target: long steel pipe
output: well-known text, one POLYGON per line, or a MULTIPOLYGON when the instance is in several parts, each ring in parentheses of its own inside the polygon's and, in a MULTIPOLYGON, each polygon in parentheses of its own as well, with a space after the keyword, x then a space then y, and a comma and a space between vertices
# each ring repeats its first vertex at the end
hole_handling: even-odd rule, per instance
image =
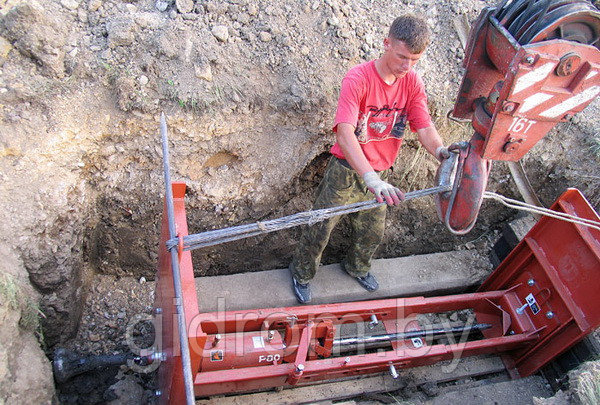
MULTIPOLYGON (((194 405, 195 401, 195 396, 193 386, 193 381, 190 356, 184 310, 182 300, 183 295, 182 290, 178 254, 177 249, 170 248, 175 300, 182 363, 186 400, 187 405, 194 405)), ((160 122, 160 129, 162 144, 164 176, 165 180, 166 200, 170 239, 177 238, 176 231, 173 195, 170 170, 168 140, 166 119, 164 113, 161 113, 160 122)))

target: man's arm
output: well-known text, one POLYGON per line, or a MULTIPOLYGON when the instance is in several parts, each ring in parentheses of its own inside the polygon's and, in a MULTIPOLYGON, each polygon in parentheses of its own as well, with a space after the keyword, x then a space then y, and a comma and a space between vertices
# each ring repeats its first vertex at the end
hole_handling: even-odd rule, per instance
POLYGON ((438 132, 433 123, 431 126, 417 130, 418 139, 420 143, 424 146, 426 150, 440 161, 447 157, 448 153, 438 132))
POLYGON ((336 138, 338 143, 346 159, 355 171, 362 177, 366 173, 374 170, 367 160, 354 132, 356 127, 348 123, 340 123, 337 125, 336 138))

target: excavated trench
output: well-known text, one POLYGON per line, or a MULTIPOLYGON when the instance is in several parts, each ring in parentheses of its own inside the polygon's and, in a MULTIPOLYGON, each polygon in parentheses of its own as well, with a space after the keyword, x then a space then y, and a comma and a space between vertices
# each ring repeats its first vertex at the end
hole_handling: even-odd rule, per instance
MULTIPOLYGON (((132 215, 140 209, 106 198, 101 198, 97 210, 100 214, 99 223, 87 231, 83 261, 97 268, 105 269, 93 277, 88 285, 82 318, 76 336, 60 344, 78 353, 101 353, 126 352, 131 348, 127 339, 134 339, 139 348, 150 347, 154 340, 154 329, 149 319, 152 312, 155 262, 162 202, 158 192, 155 199, 147 198, 143 203, 151 209, 144 215, 132 215)), ((499 207, 492 203, 484 204, 477 226, 471 233, 463 237, 455 237, 445 230, 436 216, 432 197, 427 197, 390 210, 385 241, 375 257, 382 258, 407 256, 457 250, 472 250, 485 264, 479 269, 480 277, 489 272, 490 266, 488 256, 503 224, 515 217, 516 212, 499 207)), ((241 224, 284 216, 310 208, 313 191, 320 180, 328 158, 328 153, 321 153, 311 160, 286 189, 289 193, 270 196, 268 204, 252 205, 252 195, 231 209, 225 204, 202 209, 202 204, 196 201, 198 182, 190 188, 187 196, 188 218, 191 233, 224 226, 241 224)), ((202 277, 260 271, 287 267, 300 229, 292 229, 195 251, 193 257, 195 276, 202 277)), ((132 390, 146 402, 154 401, 155 373, 135 375, 128 370, 114 367, 78 376, 64 384, 58 386, 60 398, 65 403, 97 403, 117 398, 132 390)), ((323 265, 339 262, 343 256, 351 230, 343 221, 335 232, 323 258, 323 265)), ((515 197, 507 169, 497 164, 490 182, 490 188, 515 197)), ((562 189, 565 179, 558 176, 546 183, 546 188, 539 194, 545 202, 562 189)), ((529 169, 539 173, 550 170, 533 159, 529 169)), ((414 143, 408 141, 403 154, 415 153, 414 143)), ((401 174, 394 172, 395 181, 402 182, 401 174)), ((503 380, 496 373, 488 378, 503 380)), ((568 128, 574 136, 583 134, 568 128)), ((426 187, 425 182, 412 187, 426 187)), ((536 184, 537 175, 531 181, 536 184)))
MULTIPOLYGON (((78 305, 83 312, 76 335, 59 344, 79 353, 102 353, 127 352, 130 348, 127 339, 134 339, 139 347, 150 347, 154 339, 154 328, 149 320, 152 309, 157 246, 162 203, 158 184, 155 195, 146 196, 137 207, 134 198, 124 200, 103 195, 94 211, 98 217, 85 233, 82 262, 98 271, 88 279, 78 305)), ((426 197, 389 210, 385 241, 375 257, 382 258, 399 257, 465 249, 472 250, 486 262, 502 226, 516 215, 515 211, 505 209, 492 202, 484 203, 477 226, 470 234, 457 238, 445 230, 437 218, 432 197, 426 197)), ((198 200, 198 191, 202 186, 202 178, 192 183, 187 195, 188 219, 191 232, 276 218, 310 208, 313 191, 320 180, 328 158, 328 152, 316 154, 289 183, 284 192, 273 194, 257 203, 250 193, 231 206, 225 202, 214 205, 198 200)), ((195 275, 201 277, 259 271, 287 267, 300 229, 294 228, 275 233, 194 251, 193 256, 195 275)), ((135 374, 128 370, 115 367, 81 375, 57 387, 63 403, 97 403, 121 397, 122 392, 133 392, 146 403, 154 400, 153 391, 156 381, 155 373, 135 374)), ((547 138, 525 163, 533 184, 546 205, 568 185, 573 185, 574 179, 557 166, 565 163, 564 156, 551 163, 543 160, 556 146, 556 135, 561 132, 563 139, 560 143, 585 142, 585 133, 573 125, 563 125, 547 138)), ((343 221, 335 231, 323 257, 323 264, 338 263, 343 256, 351 230, 343 221)), ((496 165, 488 188, 518 198, 506 168, 501 163, 496 165)), ((410 185, 414 189, 429 187, 435 166, 432 162, 425 171, 425 179, 410 185)), ((415 142, 408 140, 399 159, 406 158, 418 151, 415 142)), ((395 171, 392 179, 401 184, 408 184, 404 174, 395 171)), ((65 331, 54 331, 50 324, 47 328, 49 336, 59 336, 65 331)), ((177 141, 172 144, 173 154, 177 156, 177 141)), ((592 187, 591 201, 598 198, 592 187)), ((489 271, 489 264, 481 269, 483 274, 489 271)))

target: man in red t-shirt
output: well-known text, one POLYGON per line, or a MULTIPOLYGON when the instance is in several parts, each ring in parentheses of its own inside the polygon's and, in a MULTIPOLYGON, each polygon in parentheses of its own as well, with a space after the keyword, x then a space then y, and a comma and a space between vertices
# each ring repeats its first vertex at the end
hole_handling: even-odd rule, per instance
MULTIPOLYGON (((317 192, 317 197, 313 209, 342 205, 368 200, 374 195, 379 203, 384 201, 389 205, 398 205, 404 198, 404 193, 386 181, 401 146, 407 122, 425 149, 440 160, 449 155, 430 117, 423 82, 417 73, 412 69, 423 53, 429 42, 430 33, 424 20, 414 15, 405 15, 395 19, 384 42, 384 52, 379 59, 361 64, 351 69, 343 79, 333 128, 337 141, 331 149, 332 158, 317 192)), ((352 244, 342 264, 345 271, 355 278, 367 291, 374 291, 379 287, 375 277, 370 273, 371 259, 383 237, 385 222, 385 205, 374 209, 350 214, 353 236, 352 244)), ((293 278, 293 290, 299 302, 306 303, 311 300, 309 281, 314 277, 331 232, 339 220, 339 216, 318 223, 307 228, 303 233, 290 266, 293 278)))

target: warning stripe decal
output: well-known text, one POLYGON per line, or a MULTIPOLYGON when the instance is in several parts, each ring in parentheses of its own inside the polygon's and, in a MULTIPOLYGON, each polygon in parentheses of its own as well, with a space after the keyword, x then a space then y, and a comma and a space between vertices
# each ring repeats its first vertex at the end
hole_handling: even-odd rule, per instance
POLYGON ((540 116, 551 118, 555 118, 560 116, 571 110, 576 107, 592 99, 597 96, 600 92, 600 86, 593 86, 580 93, 568 99, 545 111, 540 114, 540 116))
POLYGON ((523 104, 519 110, 520 113, 524 113, 552 98, 555 95, 544 93, 537 93, 524 100, 523 104))
POLYGON ((548 75, 554 68, 556 64, 549 62, 532 71, 525 74, 518 78, 514 89, 512 94, 514 95, 530 87, 536 83, 540 81, 545 79, 548 75))

